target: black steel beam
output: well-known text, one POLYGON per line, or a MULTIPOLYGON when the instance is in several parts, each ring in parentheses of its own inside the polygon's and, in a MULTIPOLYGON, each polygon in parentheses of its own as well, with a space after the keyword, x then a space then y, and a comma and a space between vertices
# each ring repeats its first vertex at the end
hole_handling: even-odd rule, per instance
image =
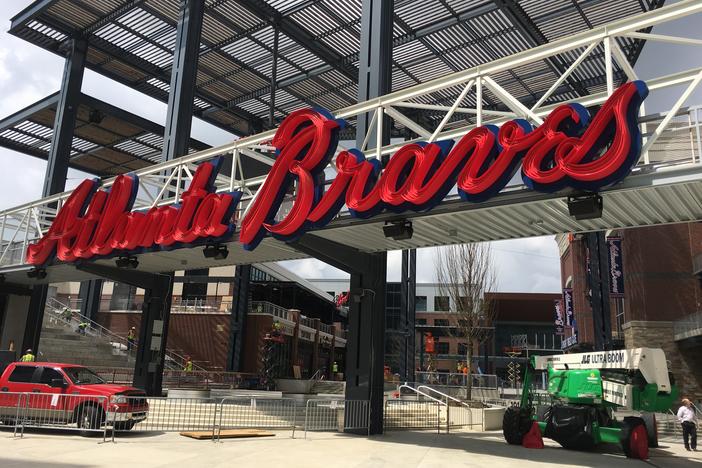
POLYGON ((400 317, 403 336, 403 346, 401 356, 401 366, 400 371, 402 380, 408 382, 414 382, 415 360, 415 326, 416 304, 416 249, 402 250, 401 275, 401 292, 400 317))
POLYGON ((173 277, 173 273, 149 273, 137 270, 121 269, 114 267, 93 263, 83 263, 75 265, 78 270, 87 272, 105 279, 145 289, 134 375, 134 387, 144 389, 148 396, 162 396, 162 376, 165 360, 165 355, 171 304, 173 277))
POLYGON ((609 281, 608 254, 604 231, 596 231, 584 234, 588 251, 588 275, 590 290, 590 301, 593 317, 594 341, 594 349, 599 352, 610 348, 612 340, 611 317, 609 298, 609 281))
POLYGON ((204 0, 181 0, 173 62, 171 70, 171 76, 167 115, 164 127, 164 141, 162 153, 162 161, 167 161, 188 154, 193 112, 193 105, 197 76, 200 41, 204 11, 204 0))
POLYGON ((241 265, 236 267, 235 275, 233 283, 233 301, 230 318, 230 332, 226 368, 227 371, 240 371, 242 364, 242 351, 245 332, 246 318, 248 313, 250 296, 249 291, 251 271, 251 265, 241 265))
MULTIPOLYGON (((493 1, 522 35, 532 42, 534 46, 538 46, 548 43, 548 39, 531 20, 528 15, 517 2, 509 0, 493 0, 493 1)), ((567 68, 556 56, 545 59, 547 65, 554 73, 557 77, 563 74, 567 68)), ((585 87, 572 76, 566 77, 566 83, 580 96, 586 96, 590 94, 585 87)))
POLYGON ((287 17, 281 15, 278 11, 263 0, 240 0, 240 3, 262 20, 268 22, 272 25, 277 24, 281 32, 310 52, 332 66, 341 73, 351 79, 357 79, 358 72, 352 64, 344 59, 345 58, 321 42, 316 40, 315 36, 300 26, 293 20, 287 17))
POLYGON ((64 191, 68 168, 77 113, 80 101, 82 81, 84 73, 87 44, 84 40, 73 40, 70 44, 71 50, 65 64, 61 88, 58 100, 51 146, 48 158, 47 166, 42 195, 46 197, 64 191))
POLYGON ((103 280, 99 279, 94 279, 92 280, 82 281, 80 284, 79 294, 80 304, 80 314, 85 317, 96 322, 97 314, 99 310, 103 283, 103 280))
POLYGON ((48 285, 43 284, 33 286, 31 294, 22 344, 21 353, 28 349, 32 349, 37 357, 39 348, 41 332, 48 291, 48 285))

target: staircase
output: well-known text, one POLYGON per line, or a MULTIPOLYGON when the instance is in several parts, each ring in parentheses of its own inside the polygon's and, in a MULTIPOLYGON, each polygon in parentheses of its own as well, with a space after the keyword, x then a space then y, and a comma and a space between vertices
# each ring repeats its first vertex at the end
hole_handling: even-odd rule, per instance
POLYGON ((345 391, 345 382, 341 381, 316 380, 310 389, 310 393, 317 394, 325 394, 340 395, 344 395, 345 391))
POLYGON ((119 349, 105 337, 98 337, 80 334, 61 323, 50 323, 46 318, 42 327, 38 360, 49 362, 54 362, 76 364, 92 367, 134 367, 134 357, 127 355, 126 350, 119 349))

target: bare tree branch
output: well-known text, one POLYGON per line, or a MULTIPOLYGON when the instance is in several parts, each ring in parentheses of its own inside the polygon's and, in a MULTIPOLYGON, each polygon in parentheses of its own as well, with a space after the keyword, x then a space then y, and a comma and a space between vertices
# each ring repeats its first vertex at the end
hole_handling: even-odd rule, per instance
MULTIPOLYGON (((450 305, 449 322, 450 328, 456 336, 465 340, 466 348, 466 364, 470 375, 474 348, 486 340, 492 333, 492 325, 496 309, 487 294, 494 290, 496 280, 489 243, 482 244, 466 244, 452 245, 438 250, 436 265, 436 275, 439 285, 440 295, 449 297, 450 305)), ((469 375, 466 380, 467 399, 471 399, 472 379, 469 375)))

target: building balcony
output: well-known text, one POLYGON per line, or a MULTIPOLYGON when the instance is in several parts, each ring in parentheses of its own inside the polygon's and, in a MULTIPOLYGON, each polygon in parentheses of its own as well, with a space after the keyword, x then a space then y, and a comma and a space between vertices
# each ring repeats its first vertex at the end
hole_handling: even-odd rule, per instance
POLYGON ((674 337, 675 341, 680 341, 690 339, 702 339, 702 312, 697 312, 674 322, 674 337))

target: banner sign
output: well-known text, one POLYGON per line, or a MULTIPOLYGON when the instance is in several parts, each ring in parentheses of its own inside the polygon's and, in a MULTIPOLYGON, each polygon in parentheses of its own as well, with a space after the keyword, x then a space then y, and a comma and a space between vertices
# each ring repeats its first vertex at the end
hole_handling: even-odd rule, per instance
POLYGON ((565 333, 563 314, 562 301, 560 300, 554 300, 554 311, 555 333, 556 335, 563 336, 565 333))
POLYGON ((575 322, 574 318, 573 303, 573 292, 572 288, 564 288, 563 291, 563 304, 565 319, 565 325, 569 327, 573 327, 575 322))
MULTIPOLYGON (((592 118, 586 108, 576 103, 559 105, 535 128, 524 119, 511 120, 501 126, 487 125, 474 128, 457 141, 417 142, 404 145, 394 154, 384 169, 376 158, 366 159, 361 151, 354 149, 341 151, 335 161, 336 176, 328 186, 323 174, 336 152, 340 130, 347 124, 324 109, 304 109, 292 112, 281 124, 271 142, 276 149, 275 163, 241 222, 238 240, 246 250, 254 250, 264 237, 269 235, 284 241, 296 240, 307 231, 324 226, 346 205, 352 217, 369 218, 381 212, 428 211, 442 201, 455 185, 464 202, 484 202, 501 191, 521 165, 523 182, 531 189, 549 193, 568 188, 593 192, 620 181, 628 175, 640 156, 642 140, 637 115, 649 88, 641 81, 633 81, 619 87, 592 118), (295 196, 291 209, 279 222, 275 221, 285 195, 294 192, 295 196)), ((214 181, 222 161, 201 162, 179 205, 155 207, 145 212, 131 211, 139 184, 137 174, 118 175, 109 191, 98 189, 98 179, 83 181, 68 198, 47 233, 27 250, 27 263, 41 266, 54 258, 66 262, 232 240, 235 230, 233 214, 242 196, 241 192, 215 193, 214 181)))
POLYGON ((607 242, 609 261, 609 270, 610 296, 615 297, 624 297, 624 291, 623 263, 622 258, 622 239, 618 237, 607 238, 607 242))

